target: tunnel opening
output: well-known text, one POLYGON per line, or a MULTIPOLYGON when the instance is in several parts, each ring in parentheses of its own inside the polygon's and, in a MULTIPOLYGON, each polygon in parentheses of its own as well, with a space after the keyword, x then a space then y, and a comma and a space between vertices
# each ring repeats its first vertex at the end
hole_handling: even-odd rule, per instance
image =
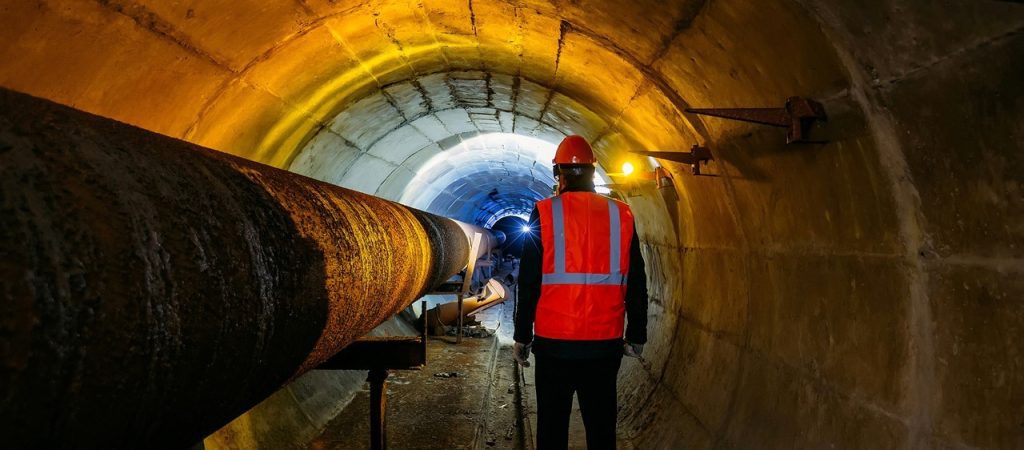
MULTIPOLYGON (((407 2, 303 1, 168 2, 143 0, 80 2, 49 0, 5 4, 0 11, 0 85, 174 138, 478 225, 495 227, 529 213, 529 202, 550 194, 550 160, 479 148, 473 140, 515 135, 551 144, 572 133, 589 138, 598 154, 604 182, 635 211, 651 293, 648 365, 626 363, 620 374, 620 438, 638 448, 848 448, 1021 447, 1024 433, 1014 418, 1024 395, 1020 342, 1024 236, 1021 167, 1024 11, 1012 2, 947 3, 942 9, 907 1, 850 2, 839 0, 569 2, 484 0, 407 2), (690 114, 688 108, 780 107, 791 95, 817 99, 829 114, 810 142, 787 144, 785 130, 690 114), (686 162, 638 157, 632 151, 684 152, 697 143, 714 155, 698 176, 686 162), (668 171, 670 186, 648 180, 657 165, 668 171), (474 152, 491 155, 488 163, 474 169, 474 152), (504 173, 507 186, 477 182, 504 173)), ((207 440, 211 447, 279 447, 315 436, 362 380, 312 371, 207 440)), ((392 321, 379 333, 412 333, 407 323, 392 321)), ((32 276, 3 266, 7 285, 32 276)), ((18 192, 17 174, 5 178, 4 192, 18 192)), ((33 373, 19 362, 10 373, 33 373)))
POLYGON ((517 258, 521 257, 525 235, 531 232, 532 230, 528 223, 528 217, 518 216, 506 216, 496 222, 493 229, 501 231, 508 237, 504 246, 507 254, 517 258))
POLYGON ((507 216, 528 216, 534 203, 550 194, 554 179, 545 168, 554 154, 554 144, 540 139, 515 134, 489 133, 475 136, 461 141, 433 157, 422 166, 404 190, 399 202, 488 228, 507 216))

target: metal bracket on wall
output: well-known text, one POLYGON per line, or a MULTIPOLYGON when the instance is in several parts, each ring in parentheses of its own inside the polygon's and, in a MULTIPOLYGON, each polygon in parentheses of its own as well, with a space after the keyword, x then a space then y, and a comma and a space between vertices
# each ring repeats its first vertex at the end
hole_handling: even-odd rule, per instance
POLYGON ((788 128, 787 137, 787 143, 807 142, 807 129, 816 122, 826 120, 827 118, 824 108, 820 103, 813 100, 801 97, 790 97, 783 108, 687 108, 685 112, 701 115, 705 115, 741 121, 788 128))
POLYGON ((708 148, 694 144, 691 148, 689 152, 648 151, 630 151, 633 153, 660 159, 673 161, 691 165, 693 175, 701 175, 700 168, 700 162, 706 163, 711 160, 715 159, 708 148))

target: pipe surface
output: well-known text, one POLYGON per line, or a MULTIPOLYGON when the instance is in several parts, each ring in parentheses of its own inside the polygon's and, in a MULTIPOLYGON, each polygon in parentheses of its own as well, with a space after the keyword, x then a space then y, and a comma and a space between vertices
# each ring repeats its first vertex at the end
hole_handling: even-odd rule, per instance
POLYGON ((0 432, 7 448, 188 447, 239 415, 297 376, 313 368, 464 267, 469 251, 462 230, 450 220, 4 89, 0 93, 0 362, 0 432))
POLYGON ((480 259, 486 256, 493 250, 497 248, 501 243, 497 234, 491 230, 474 225, 459 221, 453 221, 460 227, 467 238, 467 246, 471 246, 472 239, 475 234, 481 234, 481 239, 475 259, 480 259))

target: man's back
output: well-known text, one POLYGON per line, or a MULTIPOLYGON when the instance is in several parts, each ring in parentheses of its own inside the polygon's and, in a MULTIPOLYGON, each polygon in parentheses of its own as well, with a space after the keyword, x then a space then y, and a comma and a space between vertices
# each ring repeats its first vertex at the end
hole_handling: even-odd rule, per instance
POLYGON ((537 203, 537 210, 540 221, 542 256, 542 286, 537 305, 535 332, 538 337, 576 341, 618 340, 622 338, 623 328, 625 288, 630 259, 629 247, 633 234, 633 217, 628 205, 590 192, 569 192, 537 203))
POLYGON ((531 233, 527 234, 524 244, 519 277, 519 305, 517 309, 515 340, 522 343, 534 342, 533 352, 568 359, 579 359, 622 354, 623 311, 629 320, 625 332, 626 341, 638 344, 646 343, 647 290, 645 268, 631 211, 625 204, 586 190, 571 190, 561 195, 540 201, 532 212, 530 220, 531 233), (558 234, 553 205, 561 204, 564 227, 558 234), (586 274, 582 283, 545 283, 545 279, 557 281, 560 273, 568 275, 571 281, 580 281, 580 274, 586 274), (620 231, 612 239, 613 209, 617 209, 620 231), (596 326, 588 321, 588 312, 590 318, 612 322, 596 326), (564 252, 558 250, 559 239, 564 240, 564 252), (594 312, 598 302, 605 306, 594 312), (536 341, 533 333, 537 322, 536 341))

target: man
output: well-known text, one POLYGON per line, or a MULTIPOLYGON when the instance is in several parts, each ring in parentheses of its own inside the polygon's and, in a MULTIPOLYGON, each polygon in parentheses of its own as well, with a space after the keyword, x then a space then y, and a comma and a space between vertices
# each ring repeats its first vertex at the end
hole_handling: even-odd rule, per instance
POLYGON ((623 354, 639 358, 646 340, 647 291, 645 270, 631 210, 626 204, 596 194, 593 181, 595 160, 591 147, 582 136, 570 136, 561 141, 553 161, 555 177, 558 181, 558 195, 538 202, 532 212, 530 222, 532 230, 525 239, 519 277, 519 295, 514 337, 514 357, 523 367, 529 367, 528 357, 531 350, 535 356, 535 376, 538 407, 537 443, 539 450, 567 449, 569 420, 574 392, 578 397, 585 427, 588 450, 614 449, 616 445, 616 379, 623 354), (628 326, 624 327, 624 316, 628 316, 628 326))

